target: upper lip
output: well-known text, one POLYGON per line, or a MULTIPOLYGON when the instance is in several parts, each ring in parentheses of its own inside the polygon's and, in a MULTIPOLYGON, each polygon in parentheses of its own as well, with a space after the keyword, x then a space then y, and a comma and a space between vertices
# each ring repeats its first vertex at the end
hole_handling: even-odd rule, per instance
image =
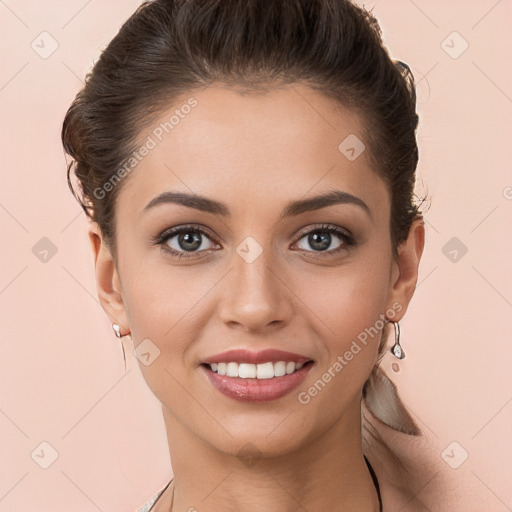
POLYGON ((283 361, 287 362, 304 363, 311 360, 311 359, 302 355, 290 352, 274 349, 268 349, 256 352, 243 349, 233 349, 215 355, 204 360, 203 363, 208 364, 226 362, 232 362, 254 364, 260 364, 270 362, 276 362, 283 361))

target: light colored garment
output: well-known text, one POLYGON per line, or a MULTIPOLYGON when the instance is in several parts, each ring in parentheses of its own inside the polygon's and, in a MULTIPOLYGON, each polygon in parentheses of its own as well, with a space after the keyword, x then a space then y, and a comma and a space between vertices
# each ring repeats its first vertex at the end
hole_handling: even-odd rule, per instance
POLYGON ((152 508, 155 503, 172 481, 172 479, 166 485, 163 489, 162 489, 152 498, 149 501, 136 511, 137 512, 149 512, 153 509, 152 508))

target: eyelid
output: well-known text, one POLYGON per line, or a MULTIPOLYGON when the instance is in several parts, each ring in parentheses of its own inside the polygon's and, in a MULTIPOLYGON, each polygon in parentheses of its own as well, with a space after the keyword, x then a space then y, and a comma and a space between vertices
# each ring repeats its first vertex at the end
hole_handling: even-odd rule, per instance
MULTIPOLYGON (((216 238, 208 228, 198 224, 186 224, 166 229, 159 234, 151 238, 151 243, 163 247, 167 241, 183 232, 198 232, 211 240, 214 244, 221 245, 216 238)), ((181 251, 177 251, 169 247, 168 249, 164 249, 169 253, 190 254, 198 254, 206 251, 197 251, 193 252, 181 251)))
POLYGON ((344 236, 353 240, 354 238, 351 232, 347 229, 337 225, 333 224, 322 223, 320 224, 308 225, 307 227, 303 228, 298 232, 296 236, 298 240, 304 236, 317 231, 330 231, 344 236))

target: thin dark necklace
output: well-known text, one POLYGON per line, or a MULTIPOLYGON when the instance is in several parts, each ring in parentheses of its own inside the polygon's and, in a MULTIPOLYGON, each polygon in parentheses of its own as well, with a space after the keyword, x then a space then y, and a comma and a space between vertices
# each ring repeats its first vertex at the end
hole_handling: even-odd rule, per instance
POLYGON ((366 456, 366 455, 363 454, 366 463, 371 475, 374 484, 377 492, 379 503, 379 512, 383 512, 383 509, 381 496, 379 483, 376 475, 369 461, 366 456))
MULTIPOLYGON (((367 455, 363 455, 366 463, 371 475, 373 482, 375 486, 378 497, 379 505, 379 512, 383 512, 382 502, 379 483, 376 475, 369 461, 366 456, 367 455)), ((174 501, 174 487, 173 489, 171 507, 171 511, 172 509, 172 505, 174 501)), ((166 487, 166 488, 170 486, 174 479, 172 479, 169 483, 166 487)), ((163 491, 162 489, 162 494, 165 489, 165 487, 163 491)))

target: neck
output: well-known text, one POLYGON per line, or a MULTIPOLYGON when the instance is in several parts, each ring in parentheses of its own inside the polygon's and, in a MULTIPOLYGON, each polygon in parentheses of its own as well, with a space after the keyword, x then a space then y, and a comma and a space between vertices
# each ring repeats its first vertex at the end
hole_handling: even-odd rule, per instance
POLYGON ((378 512, 379 506, 376 489, 363 457, 361 439, 360 403, 352 411, 348 411, 339 422, 319 437, 303 443, 294 450, 279 454, 255 452, 250 454, 250 441, 244 440, 239 446, 246 446, 243 456, 238 455, 240 447, 221 451, 194 435, 163 407, 174 477, 173 487, 172 512, 200 510, 206 509, 210 512, 265 512, 269 510, 279 510, 283 512, 295 512, 300 508, 306 510, 330 510, 334 511, 355 510, 359 512, 378 512))

